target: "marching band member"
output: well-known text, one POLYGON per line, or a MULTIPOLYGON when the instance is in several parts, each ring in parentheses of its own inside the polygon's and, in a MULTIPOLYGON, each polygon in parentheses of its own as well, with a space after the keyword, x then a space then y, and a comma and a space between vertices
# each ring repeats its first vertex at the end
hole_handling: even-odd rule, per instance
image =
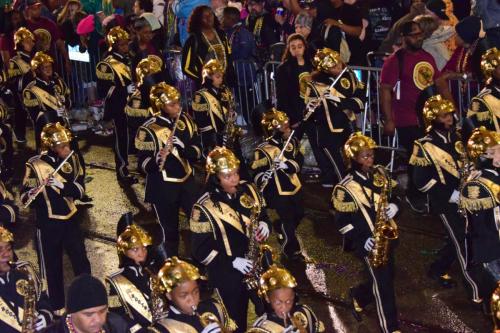
POLYGON ((52 57, 42 52, 37 52, 31 60, 31 68, 36 78, 28 84, 23 92, 23 103, 31 117, 34 123, 35 139, 37 149, 40 150, 40 138, 42 130, 47 123, 52 123, 59 122, 68 126, 68 117, 67 113, 71 105, 69 97, 70 91, 63 79, 54 72, 53 67, 54 61, 52 57))
POLYGON ((180 104, 180 94, 177 89, 163 82, 152 87, 150 94, 150 99, 153 110, 157 114, 141 126, 137 133, 135 143, 139 156, 139 164, 147 176, 145 201, 152 204, 163 232, 163 240, 169 257, 177 255, 179 243, 179 209, 182 208, 185 214, 189 216, 197 194, 197 187, 194 180, 192 162, 201 158, 201 151, 196 125, 187 113, 182 112, 180 104))
POLYGON ((13 133, 11 126, 8 122, 9 120, 9 111, 7 105, 0 101, 0 167, 1 179, 6 180, 13 176, 14 172, 13 165, 14 160, 13 133))
POLYGON ((409 162, 414 168, 413 177, 415 184, 420 191, 427 194, 429 198, 430 208, 433 214, 439 215, 449 236, 444 247, 439 252, 439 256, 431 265, 428 276, 438 281, 443 287, 449 287, 454 284, 448 273, 450 267, 457 258, 466 282, 472 290, 472 298, 474 302, 481 303, 476 282, 467 270, 465 254, 465 220, 458 212, 460 176, 460 167, 459 162, 461 151, 460 147, 461 143, 454 129, 454 115, 455 109, 453 103, 437 95, 430 98, 425 102, 423 110, 423 118, 425 127, 428 134, 424 137, 415 141, 413 152, 409 162))
POLYGON ((387 263, 379 264, 374 258, 374 250, 378 245, 376 241, 380 223, 385 221, 388 228, 397 233, 397 228, 392 220, 399 210, 396 204, 389 202, 392 188, 395 185, 383 166, 374 166, 376 143, 371 138, 356 132, 350 136, 344 146, 344 154, 349 173, 334 189, 332 199, 337 223, 345 241, 352 245, 354 253, 365 264, 370 280, 350 289, 349 294, 351 298, 353 309, 353 314, 357 320, 361 320, 360 314, 366 306, 374 301, 376 303, 379 326, 382 332, 399 332, 398 316, 395 299, 393 277, 394 273, 393 248, 390 243, 387 249, 388 253, 384 253, 387 259, 387 263), (383 212, 378 209, 385 207, 383 212), (388 188, 383 188, 385 183, 388 188))
MULTIPOLYGON (((13 194, 8 189, 2 180, 0 180, 0 221, 5 224, 15 223, 17 219, 19 211, 18 207, 15 204, 15 198, 13 194)), ((5 158, 4 154, 0 154, 0 161, 5 158)), ((0 174, 3 172, 1 164, 0 166, 0 174)))
POLYGON ((484 126, 488 129, 500 132, 500 111, 499 107, 500 103, 500 51, 496 47, 486 51, 481 60, 481 68, 486 81, 486 86, 482 89, 480 93, 471 100, 469 111, 467 113, 467 117, 471 119, 475 127, 484 126))
POLYGON ((115 143, 113 147, 115 155, 115 166, 118 181, 124 184, 133 184, 137 183, 137 179, 129 174, 128 166, 129 136, 127 121, 125 110, 128 94, 131 94, 135 88, 132 82, 129 54, 129 34, 119 26, 111 28, 106 36, 106 40, 109 46, 109 52, 103 60, 97 64, 96 69, 98 93, 100 97, 105 98, 104 105, 104 120, 112 120, 114 125, 115 139, 115 143))
POLYGON ((310 307, 297 302, 295 290, 297 283, 294 277, 288 270, 272 265, 262 276, 260 279, 259 293, 265 300, 270 307, 267 312, 256 320, 252 328, 247 331, 247 333, 269 333, 300 332, 319 333, 325 331, 324 325, 317 317, 310 307))
POLYGON ((139 226, 133 223, 131 213, 127 213, 122 216, 118 223, 117 230, 117 246, 120 270, 106 278, 106 282, 109 290, 109 305, 110 311, 117 313, 127 320, 129 323, 131 333, 136 333, 147 332, 147 328, 152 324, 151 303, 151 289, 149 279, 149 274, 144 268, 148 255, 148 246, 152 245, 152 239, 150 235, 139 226))
POLYGON ((13 249, 14 238, 12 233, 2 226, 0 226, 0 331, 3 333, 15 333, 19 332, 24 333, 23 328, 23 323, 28 324, 27 328, 31 328, 38 332, 42 331, 53 319, 53 315, 48 300, 46 292, 42 290, 42 284, 37 273, 29 262, 20 261, 14 262, 15 256, 13 249), (25 318, 24 314, 26 297, 35 297, 35 307, 25 318), (31 294, 27 293, 28 289, 21 286, 32 287, 31 294))
POLYGON ((206 266, 210 285, 218 290, 231 318, 235 320, 238 327, 237 332, 244 332, 247 324, 247 308, 250 295, 245 278, 259 264, 256 258, 246 258, 247 252, 252 251, 268 238, 270 231, 265 210, 263 199, 254 185, 245 181, 240 182, 239 169, 240 162, 232 151, 223 147, 218 147, 209 153, 206 164, 207 180, 206 191, 193 207, 191 214, 190 227, 192 234, 192 245, 193 257, 199 262, 206 266))
POLYGON ((279 217, 279 234, 278 239, 281 245, 282 253, 286 259, 303 259, 300 246, 296 234, 296 229, 304 215, 302 185, 298 176, 303 161, 303 157, 299 149, 299 141, 295 138, 288 139, 293 133, 290 127, 288 118, 286 114, 273 108, 263 114, 261 124, 265 140, 254 152, 254 162, 250 165, 255 172, 255 183, 262 189, 268 207, 276 209, 279 217), (283 156, 280 155, 283 150, 283 156))
POLYGON ((461 191, 460 206, 467 213, 469 249, 468 263, 469 267, 481 266, 488 274, 490 278, 484 283, 485 287, 481 290, 486 300, 500 280, 500 238, 499 225, 494 221, 500 221, 500 174, 500 160, 495 164, 493 159, 495 155, 500 156, 500 133, 487 130, 484 126, 475 129, 468 141, 467 150, 470 160, 474 161, 477 171, 473 171, 469 176, 461 191))
POLYGON ((223 303, 218 303, 215 299, 211 299, 204 301, 200 301, 200 290, 198 281, 201 277, 197 268, 189 263, 181 260, 176 257, 172 257, 166 261, 157 274, 157 282, 159 291, 164 295, 168 301, 168 313, 166 317, 160 320, 150 328, 150 332, 157 333, 197 332, 198 333, 219 333, 223 328, 232 331, 234 328, 234 323, 228 315, 223 303))
POLYGON ((16 51, 16 55, 9 60, 8 68, 8 72, 9 87, 13 94, 15 111, 14 118, 14 133, 17 142, 26 142, 26 124, 27 114, 22 102, 22 96, 23 90, 33 79, 33 75, 31 71, 31 65, 32 53, 35 46, 35 37, 32 32, 24 27, 20 27, 14 34, 14 47, 16 51))
POLYGON ((90 273, 90 265, 86 252, 82 233, 75 217, 77 210, 74 200, 80 198, 84 195, 83 172, 79 158, 76 154, 71 154, 70 143, 72 139, 71 132, 59 123, 49 123, 43 129, 41 135, 41 146, 46 152, 29 159, 26 164, 26 171, 23 182, 23 188, 21 192, 21 200, 25 205, 32 202, 36 211, 37 241, 37 250, 42 278, 47 280, 49 298, 54 311, 64 308, 63 251, 66 250, 71 262, 75 276, 84 273, 90 273), (59 165, 61 170, 55 172, 59 165), (66 159, 65 163, 61 164, 66 159))
POLYGON ((315 109, 312 119, 316 128, 316 137, 308 139, 317 141, 325 154, 328 164, 319 166, 322 173, 324 187, 333 187, 335 179, 341 180, 345 175, 345 169, 341 155, 342 147, 355 128, 356 115, 364 110, 364 84, 359 81, 354 73, 348 69, 344 71, 346 65, 342 61, 338 52, 326 48, 318 50, 313 60, 315 70, 312 74, 312 81, 308 82, 305 101, 308 109, 315 109), (335 86, 330 86, 335 82, 335 86))

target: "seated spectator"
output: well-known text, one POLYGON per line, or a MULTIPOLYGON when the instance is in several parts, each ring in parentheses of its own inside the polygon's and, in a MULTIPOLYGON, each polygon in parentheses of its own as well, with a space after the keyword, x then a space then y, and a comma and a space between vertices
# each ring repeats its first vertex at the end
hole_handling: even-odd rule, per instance
POLYGON ((437 68, 441 71, 446 64, 451 55, 445 43, 447 40, 455 34, 454 29, 450 26, 439 26, 439 21, 430 15, 419 15, 413 20, 418 23, 419 23, 424 35, 423 49, 431 54, 436 62, 437 68))

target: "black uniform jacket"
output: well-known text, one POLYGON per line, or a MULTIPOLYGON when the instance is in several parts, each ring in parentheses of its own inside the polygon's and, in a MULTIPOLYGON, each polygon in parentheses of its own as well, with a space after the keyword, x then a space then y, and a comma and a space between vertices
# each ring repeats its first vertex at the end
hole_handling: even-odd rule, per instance
POLYGON ((470 107, 467 113, 467 117, 471 119, 474 124, 474 127, 485 126, 488 130, 500 132, 500 87, 490 83, 476 96, 471 100, 470 107))
MULTIPOLYGON (((352 171, 334 188, 332 198, 333 206, 336 212, 335 217, 340 232, 354 247, 354 251, 358 256, 363 257, 367 255, 364 245, 366 241, 369 237, 373 237, 373 232, 376 225, 376 216, 379 205, 379 200, 382 187, 374 182, 374 178, 380 177, 380 172, 376 170, 374 174, 366 174, 359 171, 352 171)), ((396 182, 391 180, 392 187, 397 186, 396 182)))
MULTIPOLYGON (((58 221, 64 221, 69 219, 76 213, 77 209, 74 203, 74 199, 80 199, 84 194, 84 173, 77 153, 72 156, 54 176, 62 182, 64 186, 62 190, 54 186, 45 186, 42 191, 31 205, 36 208, 37 222, 39 225, 47 220, 58 221)), ((34 156, 26 164, 26 171, 23 182, 23 188, 20 200, 24 203, 28 200, 29 196, 28 192, 39 185, 52 174, 62 161, 54 152, 50 151, 48 153, 34 156)))
POLYGON ((19 210, 17 206, 15 205, 14 201, 15 199, 13 195, 6 187, 4 183, 0 180, 0 220, 4 223, 15 223, 19 210))
MULTIPOLYGON (((104 333, 129 333, 128 324, 123 318, 116 314, 112 312, 108 312, 107 315, 106 322, 103 327, 104 333)), ((69 329, 66 321, 68 315, 65 315, 53 324, 48 327, 43 333, 73 333, 69 329)))
MULTIPOLYGON (((312 333, 320 333, 325 331, 324 325, 316 316, 312 309, 306 305, 296 304, 290 312, 290 316, 294 318, 295 323, 305 329, 305 332, 312 333)), ((288 327, 292 325, 289 318, 286 323, 273 312, 268 312, 258 318, 257 319, 248 333, 282 333, 288 327)))
POLYGON ((350 127, 352 122, 356 120, 355 115, 364 110, 365 90, 364 84, 358 80, 355 74, 351 70, 347 70, 337 82, 334 87, 327 91, 329 87, 335 79, 323 73, 318 74, 313 81, 309 82, 306 92, 306 104, 312 99, 321 97, 327 94, 338 97, 341 102, 336 102, 330 99, 323 99, 322 103, 315 111, 312 117, 321 126, 325 126, 333 133, 342 133, 345 129, 350 127))
POLYGON ((153 116, 153 112, 150 106, 149 98, 149 94, 144 94, 141 89, 136 89, 133 93, 128 96, 127 103, 125 107, 125 112, 130 127, 136 128, 143 124, 146 120, 153 116))
POLYGON ((128 57, 123 56, 115 52, 112 52, 96 65, 96 74, 98 79, 97 84, 98 96, 101 98, 105 98, 104 105, 104 119, 109 120, 118 116, 124 112, 128 97, 127 86, 132 83, 131 71, 128 57))
POLYGON ((197 161, 201 156, 200 141, 196 125, 188 114, 182 113, 177 123, 177 128, 175 134, 183 143, 184 147, 179 146, 174 144, 172 151, 166 158, 163 170, 160 171, 157 159, 157 155, 160 149, 162 149, 170 136, 174 126, 175 120, 166 117, 161 115, 151 118, 141 126, 138 130, 135 141, 135 145, 139 152, 139 164, 144 172, 147 174, 146 193, 145 198, 146 202, 155 203, 162 202, 169 197, 169 192, 176 185, 183 183, 189 178, 193 176, 193 171, 190 161, 197 161))
POLYGON ((26 269, 29 273, 34 284, 35 289, 36 307, 35 311, 45 317, 47 323, 51 322, 53 318, 52 310, 50 306, 46 292, 42 290, 42 285, 38 275, 34 268, 27 262, 20 261, 15 263, 15 268, 5 274, 0 275, 0 332, 7 333, 21 332, 22 328, 25 299, 23 295, 19 293, 22 290, 18 287, 22 280, 28 282, 28 275, 22 269, 26 269))
POLYGON ((8 69, 8 85, 9 87, 16 97, 16 101, 21 101, 22 92, 28 83, 34 79, 31 69, 31 56, 23 51, 18 51, 16 55, 9 60, 8 69))
POLYGON ((448 202, 454 190, 458 190, 459 184, 459 167, 458 163, 459 157, 458 153, 455 148, 455 143, 458 139, 455 133, 450 132, 442 133, 432 128, 428 135, 414 142, 414 148, 409 163, 414 166, 413 181, 419 190, 429 195, 430 207, 433 212, 438 214, 446 211, 449 209, 456 210, 456 205, 452 204, 448 202))
POLYGON ((477 263, 486 263, 500 258, 500 176, 498 170, 488 169, 484 169, 467 181, 462 191, 461 204, 466 209, 468 218, 469 233, 468 237, 472 246, 471 250, 472 260, 477 263))
MULTIPOLYGON (((285 150, 281 159, 287 166, 287 170, 280 169, 275 172, 264 189, 267 198, 277 195, 287 196, 296 194, 300 190, 302 185, 298 176, 303 161, 303 157, 299 149, 299 142, 293 137, 285 150)), ((276 136, 271 138, 257 147, 254 153, 254 161, 250 166, 255 172, 255 183, 262 186, 262 178, 265 172, 272 168, 275 159, 277 159, 286 141, 279 136, 276 136)))

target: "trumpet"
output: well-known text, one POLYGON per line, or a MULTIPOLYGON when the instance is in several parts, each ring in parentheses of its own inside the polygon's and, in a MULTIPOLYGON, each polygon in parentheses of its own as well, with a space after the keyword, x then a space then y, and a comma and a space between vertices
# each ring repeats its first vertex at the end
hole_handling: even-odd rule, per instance
POLYGON ((290 321, 293 327, 294 328, 300 333, 308 333, 307 330, 306 324, 302 322, 298 316, 294 315, 290 315, 290 313, 286 313, 285 315, 284 313, 284 317, 285 329, 288 325, 287 324, 286 318, 290 319, 290 321))
MULTIPOLYGON (((175 135, 179 121, 181 113, 180 111, 176 117, 173 128, 162 149, 164 150, 168 150, 167 156, 172 151, 173 147, 173 139, 175 135)), ((160 161, 160 163, 159 167, 160 171, 163 171, 164 166, 166 159, 166 155, 165 158, 160 161)))
POLYGON ((205 327, 212 323, 217 323, 221 330, 220 332, 223 333, 229 333, 233 332, 226 329, 226 328, 214 314, 209 312, 202 313, 201 315, 198 313, 197 308, 194 304, 192 307, 193 313, 193 315, 197 316, 199 319, 203 327, 205 327))
POLYGON ((24 208, 26 208, 30 206, 30 205, 43 190, 47 184, 48 179, 49 179, 59 172, 59 171, 64 165, 71 157, 74 153, 73 149, 68 155, 58 166, 54 171, 50 173, 48 177, 39 186, 35 188, 35 190, 30 196, 26 202, 24 206, 24 208))

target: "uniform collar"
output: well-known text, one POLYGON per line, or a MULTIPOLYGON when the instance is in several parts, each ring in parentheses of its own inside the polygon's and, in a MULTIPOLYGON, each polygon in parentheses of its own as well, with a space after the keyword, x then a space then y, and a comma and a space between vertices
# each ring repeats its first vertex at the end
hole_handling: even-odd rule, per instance
POLYGON ((436 133, 437 137, 438 137, 445 143, 450 143, 451 141, 451 132, 449 131, 446 133, 441 133, 437 130, 433 129, 433 132, 436 133))
POLYGON ((47 81, 43 80, 39 77, 37 76, 36 78, 37 82, 38 82, 47 87, 52 85, 53 83, 54 85, 54 81, 53 80, 47 81))
POLYGON ((157 117, 162 120, 168 123, 168 124, 172 124, 173 120, 172 120, 169 118, 162 115, 158 115, 157 117))
POLYGON ((31 55, 30 55, 27 53, 23 51, 19 51, 17 52, 19 56, 25 60, 29 60, 31 59, 31 55))
POLYGON ((116 52, 112 52, 112 56, 117 59, 121 61, 124 61, 125 60, 125 56, 122 55, 116 52))
POLYGON ((10 273, 12 272, 8 271, 5 275, 0 276, 0 285, 5 285, 9 283, 10 281, 10 273))
POLYGON ((129 265, 131 266, 126 266, 126 270, 127 269, 134 273, 136 277, 142 277, 143 275, 143 271, 141 266, 133 265, 129 265))

